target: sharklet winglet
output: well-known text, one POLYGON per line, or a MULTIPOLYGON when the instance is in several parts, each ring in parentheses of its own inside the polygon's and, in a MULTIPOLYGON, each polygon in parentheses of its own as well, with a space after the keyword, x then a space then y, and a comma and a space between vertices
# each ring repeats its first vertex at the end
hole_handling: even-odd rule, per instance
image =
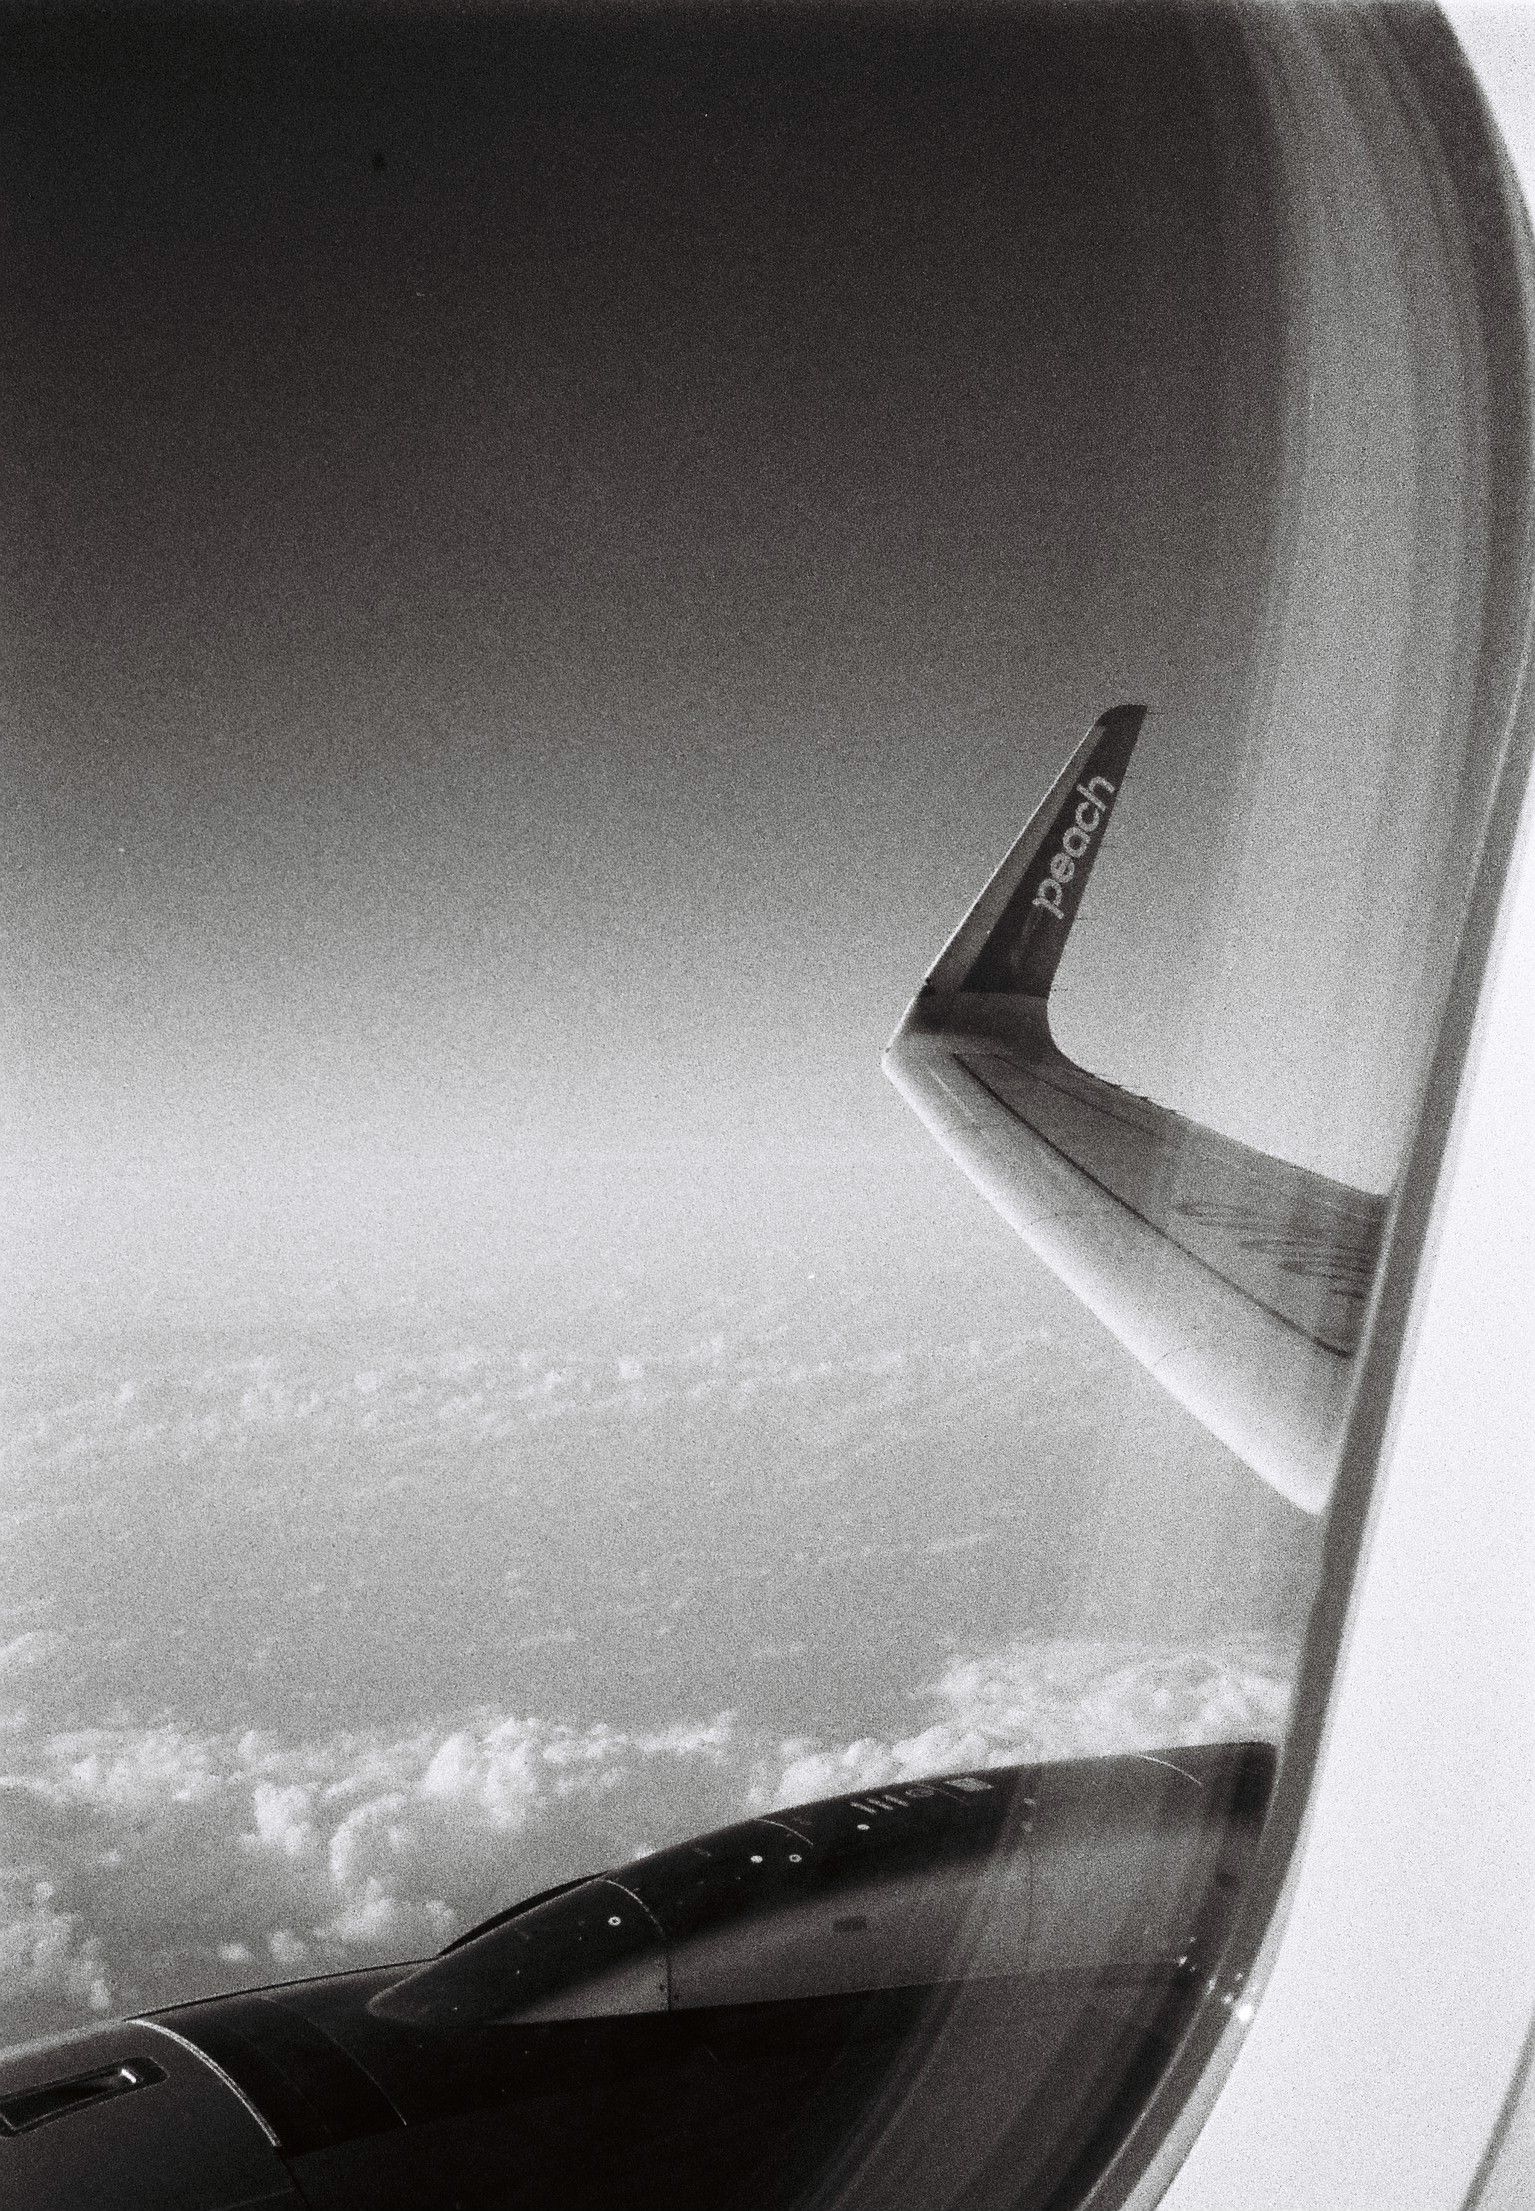
POLYGON ((1046 999, 1083 897, 1147 710, 1142 704, 1124 704, 1102 715, 1067 761, 1061 773, 935 965, 924 987, 927 992, 971 991, 1046 999))
POLYGON ((1293 1503, 1316 1512, 1328 1497, 1385 1225, 1386 1201, 1270 1156, 1095 1076, 1060 1053, 1051 1035, 1047 1003, 1147 710, 1127 703, 1102 716, 1073 754, 931 971, 886 1052, 884 1069, 945 1151, 1042 1259, 1196 1417, 1293 1503))

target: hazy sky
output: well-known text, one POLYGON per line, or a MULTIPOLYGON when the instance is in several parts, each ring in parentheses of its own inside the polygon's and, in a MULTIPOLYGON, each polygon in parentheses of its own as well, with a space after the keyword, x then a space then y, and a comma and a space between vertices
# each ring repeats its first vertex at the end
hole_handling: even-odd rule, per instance
POLYGON ((1275 304, 1243 255, 1265 188, 1225 174, 1207 103, 1242 98, 1230 42, 1140 7, 1105 18, 950 11, 925 22, 746 16, 393 29, 256 18, 239 38, 8 29, 0 133, 8 292, 0 330, 9 914, 9 1144, 22 1184, 21 1285, 96 1277, 111 1255, 316 1214, 317 1190, 429 1220, 521 1179, 548 1193, 548 1218, 691 1198, 727 1155, 786 1193, 840 1147, 920 1158, 924 1141, 876 1079, 877 1050, 927 964, 1080 727, 1122 694, 1168 706, 1146 747, 1216 747, 1244 681, 1241 644, 1277 402, 1258 376, 1275 304))
POLYGON ((1063 1040, 1110 1073, 1196 1105, 1341 1172, 1408 994, 1357 954, 1376 884, 1403 934, 1403 853, 1433 805, 1401 703, 1449 620, 1420 567, 1454 538, 1457 420, 1411 352, 1450 296, 1405 255, 1392 179, 1322 132, 1277 156, 1228 12, 1127 6, 975 10, 333 18, 241 10, 237 34, 0 17, 0 685, 4 685, 5 1127, 16 1326, 34 1338, 13 1500, 27 1574, 0 1655, 28 1702, 12 1744, 43 1839, 13 1868, 37 1984, 88 2005, 134 1988, 90 1931, 121 1913, 123 1822, 155 1809, 143 1854, 206 1896, 184 1988, 434 1934, 476 1908, 485 1861, 516 1888, 573 1850, 541 1775, 582 1759, 617 1851, 758 1796, 992 1752, 1279 1726, 1317 1532, 1197 1430, 984 1210, 878 1075, 878 1052, 928 965, 1087 723, 1116 700, 1147 701, 1146 735, 1061 984, 1063 1040), (350 1333, 314 1295, 340 1276, 400 1312, 350 1333), (107 1349, 36 1348, 68 1316, 128 1325, 107 1349), (618 1816, 605 1774, 655 1774, 618 1816), (1328 257, 1327 206, 1355 224, 1352 253, 1328 257))

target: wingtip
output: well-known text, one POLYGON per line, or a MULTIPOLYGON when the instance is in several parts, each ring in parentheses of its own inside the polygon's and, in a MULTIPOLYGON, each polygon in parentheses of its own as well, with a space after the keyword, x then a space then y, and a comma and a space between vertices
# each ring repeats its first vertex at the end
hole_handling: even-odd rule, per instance
POLYGON ((1148 710, 1143 702, 1123 702, 1100 715, 1036 812, 931 979, 965 991, 1047 999, 1148 710))

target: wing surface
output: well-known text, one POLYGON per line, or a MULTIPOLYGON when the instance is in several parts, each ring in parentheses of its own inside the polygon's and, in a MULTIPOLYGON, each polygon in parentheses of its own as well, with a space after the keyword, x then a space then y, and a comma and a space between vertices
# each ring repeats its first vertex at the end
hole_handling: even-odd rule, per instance
POLYGON ((1037 1252, 1185 1405, 1294 1504, 1319 1511, 1329 1494, 1350 1383, 1350 1358, 1361 1336, 1383 1230, 1385 1200, 1258 1151, 1091 1074, 1062 1054, 1051 1037, 1047 1000, 1145 716, 1130 704, 1104 715, 1086 738, 936 964, 885 1054, 886 1071, 946 1150, 1037 1252))

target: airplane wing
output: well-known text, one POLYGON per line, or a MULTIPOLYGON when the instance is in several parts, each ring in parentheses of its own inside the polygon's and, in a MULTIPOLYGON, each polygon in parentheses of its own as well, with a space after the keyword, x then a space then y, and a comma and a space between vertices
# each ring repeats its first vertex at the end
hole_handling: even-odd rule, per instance
POLYGON ((1146 709, 1122 704, 1096 722, 932 970, 884 1055, 885 1070, 942 1146, 1045 1262, 1193 1414, 1298 1507, 1318 1512, 1329 1495, 1352 1373, 1381 1241, 1386 1200, 1272 1157, 1087 1072, 1056 1048, 1047 1011, 1057 967, 1105 837, 1146 709))

